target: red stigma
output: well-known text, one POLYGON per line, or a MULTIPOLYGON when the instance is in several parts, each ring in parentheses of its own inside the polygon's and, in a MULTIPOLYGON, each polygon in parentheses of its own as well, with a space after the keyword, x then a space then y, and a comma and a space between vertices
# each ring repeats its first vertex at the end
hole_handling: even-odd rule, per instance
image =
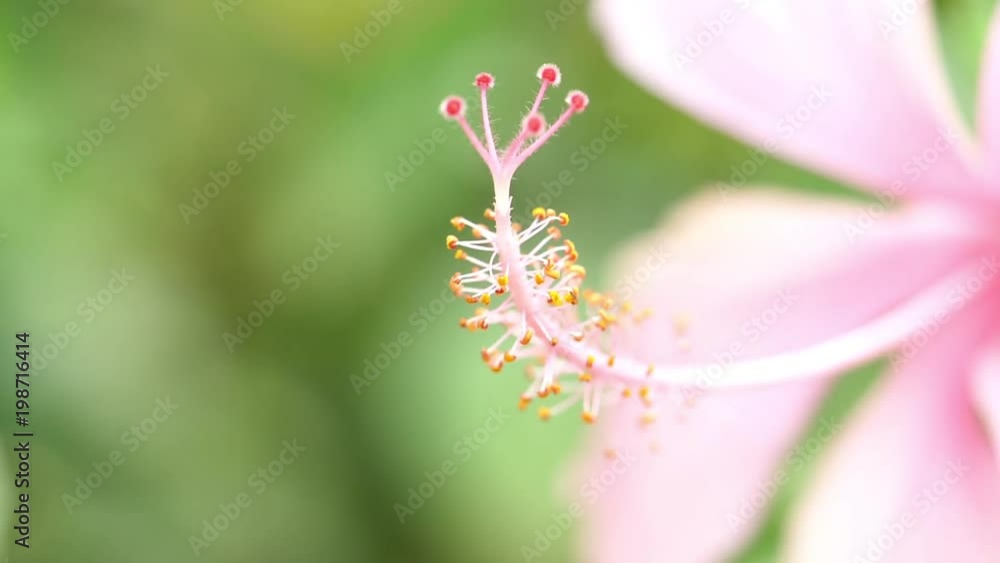
POLYGON ((475 85, 481 88, 492 88, 495 82, 494 78, 491 74, 487 73, 481 73, 476 76, 475 85))
POLYGON ((589 97, 584 93, 575 89, 567 95, 566 101, 575 112, 581 112, 589 105, 589 97))
POLYGON ((532 135, 537 135, 545 128, 545 121, 543 117, 537 114, 533 114, 526 118, 523 125, 525 131, 532 135))
POLYGON ((554 86, 558 86, 561 79, 561 73, 558 67, 552 64, 545 64, 540 67, 537 74, 538 78, 544 82, 548 82, 554 86))
POLYGON ((454 119, 464 114, 465 108, 465 103, 462 98, 455 96, 450 96, 444 100, 440 108, 443 115, 447 118, 454 119))

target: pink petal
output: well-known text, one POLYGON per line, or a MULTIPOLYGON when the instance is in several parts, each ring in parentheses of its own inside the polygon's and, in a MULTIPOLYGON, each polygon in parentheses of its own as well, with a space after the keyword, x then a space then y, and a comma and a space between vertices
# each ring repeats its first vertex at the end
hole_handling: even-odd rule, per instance
POLYGON ((594 16, 614 59, 633 78, 656 94, 713 125, 761 149, 872 191, 894 190, 907 196, 928 194, 999 198, 1000 190, 986 185, 971 168, 979 167, 948 86, 936 39, 931 1, 906 3, 913 13, 900 12, 890 0, 795 1, 717 0, 598 0, 594 16))
MULTIPOLYGON (((823 341, 866 322, 947 273, 974 251, 966 239, 947 234, 961 227, 944 227, 951 221, 911 211, 881 216, 859 241, 849 242, 843 228, 857 220, 856 205, 778 193, 749 191, 721 200, 713 192, 682 207, 663 229, 633 244, 624 261, 616 291, 631 295, 639 306, 652 306, 656 313, 644 328, 621 343, 622 351, 654 361, 718 363, 756 358, 823 341), (685 337, 674 336, 674 313, 690 319, 685 337), (690 341, 690 352, 681 342, 690 341)), ((679 563, 713 561, 738 548, 754 532, 763 509, 754 505, 778 478, 777 469, 823 395, 825 384, 817 380, 737 391, 711 392, 711 379, 704 393, 696 390, 697 404, 688 411, 671 406, 672 397, 660 398, 660 423, 641 431, 637 422, 642 409, 635 399, 603 411, 600 434, 593 441, 594 450, 612 448, 644 458, 589 513, 585 547, 590 561, 642 563, 648 561, 679 563), (652 442, 663 450, 657 455, 646 455, 652 442)), ((606 465, 593 450, 587 454, 590 467, 606 465)))
POLYGON ((994 294, 990 300, 977 300, 959 312, 911 359, 886 376, 848 421, 842 435, 822 463, 801 504, 792 515, 785 559, 789 563, 835 563, 876 560, 882 563, 939 563, 947 560, 968 563, 994 563, 1000 559, 1000 474, 988 441, 971 405, 968 384, 974 356, 986 339, 996 334, 997 300, 994 294))
MULTIPOLYGON (((754 534, 776 487, 786 482, 788 473, 777 473, 780 461, 810 418, 825 388, 823 382, 785 384, 745 391, 724 400, 706 399, 696 406, 681 424, 665 414, 654 428, 640 430, 636 422, 640 411, 635 405, 615 408, 617 412, 601 412, 609 424, 594 443, 595 449, 612 448, 627 458, 637 458, 630 469, 586 513, 586 527, 582 534, 587 561, 615 563, 690 563, 715 561, 736 550, 754 534)), ((594 450, 589 451, 590 476, 599 476, 615 469, 594 450)))
POLYGON ((986 160, 992 178, 1000 182, 1000 7, 995 11, 991 24, 981 75, 979 106, 979 125, 985 148, 986 160))
POLYGON ((1000 461, 1000 339, 989 344, 981 354, 975 367, 972 383, 974 398, 978 413, 989 434, 994 446, 994 452, 1000 461))

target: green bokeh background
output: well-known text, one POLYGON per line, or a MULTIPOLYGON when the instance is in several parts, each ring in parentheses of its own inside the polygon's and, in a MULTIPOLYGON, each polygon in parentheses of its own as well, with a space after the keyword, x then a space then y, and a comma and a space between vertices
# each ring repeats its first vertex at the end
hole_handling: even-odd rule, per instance
MULTIPOLYGON (((452 445, 481 426, 491 408, 513 409, 522 380, 492 375, 477 358, 485 338, 458 330, 465 303, 438 304, 454 263, 441 244, 454 214, 477 215, 492 201, 488 177, 457 129, 442 122, 435 109, 446 93, 472 94, 471 76, 485 69, 499 77, 492 98, 498 135, 511 135, 536 86, 534 71, 541 62, 559 62, 566 86, 588 90, 593 106, 520 171, 514 190, 518 210, 566 169, 575 179, 554 205, 574 216, 571 231, 597 284, 610 278, 605 266, 631 237, 653 227, 668 209, 697 188, 729 176, 729 167, 745 159, 744 146, 703 126, 640 90, 610 64, 582 6, 552 28, 547 12, 560 10, 557 0, 494 2, 402 0, 403 10, 349 61, 341 49, 386 1, 248 0, 220 16, 211 1, 70 0, 25 46, 0 49, 3 199, 0 209, 0 349, 13 354, 14 332, 29 330, 36 355, 73 321, 81 328, 32 380, 32 549, 13 549, 10 526, 0 553, 15 561, 75 562, 373 562, 520 561, 520 547, 566 503, 554 491, 584 433, 574 416, 542 426, 531 415, 511 418, 402 526, 392 508, 446 460, 456 460, 452 445), (253 502, 196 558, 188 539, 244 491, 253 502), (288 299, 231 353, 221 337, 278 288, 288 299), (51 165, 107 117, 116 127, 78 166, 58 181, 51 165), (283 441, 294 439, 307 449, 260 495, 248 486, 247 477, 279 456, 283 441), (243 170, 189 222, 178 209, 234 158, 243 170), (359 395, 350 381, 403 331, 414 341, 359 395), (63 501, 114 450, 122 450, 126 460, 70 514, 63 501), (582 174, 570 156, 598 135, 607 117, 629 126, 582 174), (239 145, 267 125, 276 107, 297 117, 250 163, 239 145), (340 244, 294 292, 282 276, 312 253, 318 236, 340 244), (152 415, 158 398, 180 406, 132 453, 120 436, 152 415), (113 101, 140 84, 150 64, 170 74, 123 120, 113 101), (386 177, 421 139, 446 138, 403 182, 390 187, 386 177), (92 317, 79 311, 82 302, 100 297, 117 269, 136 278, 92 317), (411 320, 423 307, 433 316, 425 325, 411 320)), ((991 0, 939 2, 948 61, 963 107, 971 112, 979 53, 991 0)), ((754 180, 855 197, 847 188, 773 160, 754 180)), ((800 475, 781 497, 762 538, 741 560, 771 562, 788 499, 809 475, 800 475)), ((873 377, 872 368, 845 379, 828 408, 843 412, 873 377)), ((40 8, 35 1, 6 2, 1 30, 16 33, 40 8)), ((540 560, 575 561, 574 530, 540 560)), ((8 520, 14 495, 6 476, 0 504, 8 520)), ((12 411, 13 382, 2 383, 5 416, 12 411)))

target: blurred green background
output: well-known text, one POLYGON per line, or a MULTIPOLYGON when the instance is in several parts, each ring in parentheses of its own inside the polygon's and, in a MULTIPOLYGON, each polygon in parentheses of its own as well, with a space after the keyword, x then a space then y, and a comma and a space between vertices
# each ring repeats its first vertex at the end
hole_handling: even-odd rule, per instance
MULTIPOLYGON (((551 205, 574 216, 569 230, 599 286, 616 248, 657 223, 664 212, 696 188, 729 177, 729 167, 745 159, 744 147, 645 94, 611 66, 589 22, 588 8, 566 0, 491 2, 405 0, 367 45, 356 37, 389 2, 247 1, 38 0, 6 2, 2 27, 10 44, 0 51, 3 138, 0 222, 0 343, 13 354, 15 331, 32 333, 32 548, 13 548, 11 478, 1 487, 7 535, 0 553, 11 561, 158 562, 356 561, 373 562, 519 561, 521 547, 567 503, 556 492, 584 432, 576 417, 561 417, 543 426, 532 416, 514 416, 465 460, 454 444, 482 427, 492 408, 513 412, 523 382, 512 369, 499 378, 483 367, 477 353, 488 337, 461 332, 455 323, 468 307, 441 297, 455 265, 442 243, 453 215, 477 216, 492 200, 487 174, 455 127, 440 120, 436 105, 450 92, 474 98, 470 80, 481 69, 495 73, 499 86, 491 93, 497 134, 509 138, 536 89, 535 70, 544 61, 561 65, 565 88, 582 88, 591 95, 592 107, 520 171, 514 188, 515 204, 522 213, 566 170, 574 180, 551 205), (395 508, 449 459, 457 463, 455 474, 401 525, 395 508), (616 118, 628 128, 583 170, 572 155, 616 118), (363 387, 356 383, 385 350, 394 350, 402 332, 407 345, 363 387), (219 518, 239 498, 245 503, 214 539, 203 523, 219 518), (23 28, 50 3, 54 12, 34 33, 23 28), (400 166, 419 146, 432 147, 417 166, 400 166), (238 333, 240 318, 261 326, 238 333), (282 455, 288 442, 305 450, 282 455), (191 536, 205 540, 195 555, 191 536), (277 289, 281 302, 264 303, 277 289)), ((948 61, 965 111, 971 110, 984 25, 992 0, 939 2, 948 61)), ((754 180, 852 196, 848 189, 773 160, 754 180)), ((742 560, 771 561, 787 491, 762 538, 742 560)), ((828 409, 844 410, 871 378, 870 369, 843 381, 828 409)), ((573 529, 540 560, 575 561, 573 529)), ((13 374, 8 363, 3 413, 13 411, 13 374)), ((561 95, 545 107, 555 116, 561 95)), ((5 473, 12 474, 8 439, 5 473)))

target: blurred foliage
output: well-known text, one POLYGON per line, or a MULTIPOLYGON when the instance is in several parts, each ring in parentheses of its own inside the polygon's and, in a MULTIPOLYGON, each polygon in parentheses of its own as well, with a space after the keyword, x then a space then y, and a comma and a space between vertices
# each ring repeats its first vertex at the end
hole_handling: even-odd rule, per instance
MULTIPOLYGON (((69 1, 26 43, 1 54, 3 114, 0 309, 5 337, 30 330, 36 355, 50 344, 61 349, 33 377, 33 548, 26 553, 6 551, 14 561, 389 562, 510 561, 565 502, 554 493, 581 432, 572 416, 542 426, 532 417, 513 417, 465 462, 454 444, 481 427, 491 408, 512 410, 522 383, 514 376, 495 378, 477 359, 483 338, 460 332, 455 325, 465 306, 440 298, 453 265, 441 242, 454 214, 478 215, 492 200, 487 178, 457 130, 442 122, 435 110, 444 94, 470 91, 471 76, 486 68, 499 78, 493 97, 498 134, 512 134, 535 87, 534 71, 541 62, 559 62, 567 85, 588 90, 593 108, 520 172, 514 189, 519 209, 566 170, 574 180, 554 205, 574 215, 574 237, 597 279, 616 248, 656 224, 665 210, 700 186, 727 177, 746 149, 640 90, 610 65, 582 7, 552 28, 545 12, 559 9, 557 0, 498 2, 402 0, 401 9, 360 52, 345 57, 345 47, 389 2, 228 1, 225 12, 214 2, 69 1), (402 526, 393 509, 447 460, 458 460, 457 472, 402 526), (196 559, 189 540, 242 492, 253 500, 196 559), (628 129, 581 174, 570 158, 599 132, 605 119, 619 119, 628 129), (285 294, 265 322, 231 352, 223 338, 277 289, 285 294), (286 439, 307 448, 259 496, 247 478, 278 458, 286 439), (404 332, 413 340, 359 396, 351 382, 404 332), (64 501, 117 449, 126 459, 70 514, 64 501), (59 180, 52 168, 106 119, 115 128, 59 180), (121 436, 153 415, 158 398, 179 406, 132 452, 121 436), (296 117, 249 161, 245 141, 269 125, 274 110, 283 108, 296 117), (196 215, 179 206, 198 206, 196 195, 233 160, 241 169, 196 215), (400 184, 386 179, 420 143, 445 138, 400 184), (121 102, 157 65, 169 75, 123 116, 121 102), (326 236, 340 246, 295 285, 288 281, 326 236), (104 291, 120 270, 136 278, 120 294, 104 291), (114 295, 99 311, 86 301, 114 295)), ((962 102, 970 108, 984 19, 993 3, 967 0, 941 3, 948 57, 962 102)), ((771 162, 755 181, 850 195, 850 190, 779 162, 771 162)), ((37 1, 7 2, 3 29, 16 34, 41 9, 37 1)), ((748 561, 769 561, 777 540, 784 495, 748 561)), ((874 372, 846 379, 829 409, 846 409, 874 372)), ((574 541, 566 537, 543 557, 548 561, 571 561, 574 541)))

